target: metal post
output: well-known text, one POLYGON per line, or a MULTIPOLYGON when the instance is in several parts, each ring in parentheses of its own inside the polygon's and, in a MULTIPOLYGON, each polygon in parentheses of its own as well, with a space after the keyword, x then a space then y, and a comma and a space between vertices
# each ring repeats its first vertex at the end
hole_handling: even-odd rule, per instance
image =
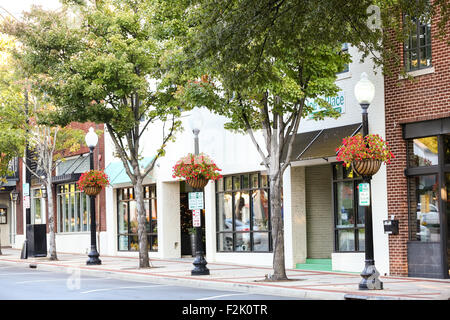
MULTIPOLYGON (((201 225, 200 227, 195 227, 196 231, 196 256, 193 263, 194 267, 191 271, 191 275, 208 275, 210 274, 209 270, 206 266, 207 262, 204 256, 202 240, 203 237, 201 225)), ((199 129, 193 129, 194 137, 194 145, 195 155, 199 155, 199 140, 198 135, 200 131, 199 129)), ((200 192, 204 190, 201 189, 195 189, 196 192, 200 192)))
MULTIPOLYGON (((95 196, 90 196, 90 210, 91 222, 90 229, 91 235, 91 250, 89 254, 88 253, 89 258, 86 263, 88 265, 99 265, 101 264, 101 260, 99 258, 99 254, 97 250, 96 239, 96 226, 95 203, 95 196)), ((94 147, 90 147, 90 170, 94 170, 94 157, 93 153, 94 147)))
MULTIPOLYGON (((359 284, 359 289, 364 290, 383 289, 383 283, 379 279, 379 273, 375 267, 373 241, 372 205, 372 200, 369 206, 363 206, 364 215, 365 219, 365 265, 364 269, 361 274, 362 279, 363 278, 359 284)), ((368 135, 368 114, 367 110, 370 104, 361 104, 362 112, 362 133, 364 137, 368 135)), ((363 176, 363 182, 370 184, 372 176, 363 176)), ((371 186, 370 189, 371 192, 371 186)))

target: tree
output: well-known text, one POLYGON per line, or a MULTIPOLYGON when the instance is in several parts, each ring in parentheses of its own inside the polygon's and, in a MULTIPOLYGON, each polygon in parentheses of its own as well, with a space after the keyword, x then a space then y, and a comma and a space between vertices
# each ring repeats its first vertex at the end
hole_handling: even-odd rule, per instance
MULTIPOLYGON (((14 46, 14 42, 11 38, 4 35, 0 35, 0 151, 1 155, 0 166, 0 177, 4 177, 9 175, 8 164, 19 152, 23 151, 24 138, 21 133, 22 129, 21 124, 25 123, 25 118, 23 113, 16 113, 14 109, 17 106, 24 105, 24 96, 12 70, 9 68, 11 61, 7 51, 14 46)), ((1 178, 4 183, 6 178, 1 178)))
MULTIPOLYGON (((386 62, 395 59, 399 64, 402 59, 393 48, 409 34, 411 26, 403 22, 402 14, 427 18, 441 11, 441 26, 448 22, 449 2, 438 0, 430 4, 427 0, 368 1, 317 0, 311 1, 288 0, 260 1, 245 0, 221 1, 208 0, 188 1, 168 1, 160 12, 166 17, 186 26, 186 31, 182 34, 185 59, 181 59, 177 66, 181 69, 189 69, 189 65, 195 64, 192 74, 199 78, 204 75, 201 81, 193 81, 178 90, 186 105, 203 106, 231 119, 224 127, 246 133, 251 138, 269 173, 274 260, 272 280, 285 280, 283 224, 280 198, 283 172, 290 165, 293 139, 299 128, 300 120, 312 111, 306 101, 314 98, 324 109, 314 115, 317 119, 337 115, 322 98, 336 93, 335 76, 350 59, 339 51, 343 43, 348 43, 358 48, 362 53, 362 61, 369 56, 374 62, 375 67, 383 67, 383 72, 390 72, 386 62), (168 13, 170 6, 182 7, 183 16, 172 16, 168 13), (254 134, 258 132, 264 136, 263 147, 254 134)), ((170 27, 177 24, 173 22, 164 24, 170 27)))
MULTIPOLYGON (((20 70, 9 55, 10 50, 15 49, 15 40, 4 35, 1 49, 5 63, 1 65, 0 72, 0 149, 2 153, 1 171, 7 174, 7 162, 16 157, 25 157, 23 163, 34 176, 45 184, 48 199, 52 199, 52 173, 60 159, 62 161, 65 151, 76 152, 84 138, 84 132, 81 130, 65 127, 43 125, 41 121, 45 119, 53 108, 51 105, 44 103, 42 98, 32 94, 32 88, 27 80, 21 77, 20 70), (27 159, 36 163, 36 169, 30 168, 27 164, 27 159), (31 153, 25 153, 26 148, 31 149, 31 153)), ((49 250, 51 260, 57 260, 54 224, 55 218, 54 214, 53 201, 47 201, 49 233, 50 237, 49 250)))
POLYGON ((139 268, 149 267, 148 246, 142 181, 153 168, 158 158, 164 155, 164 149, 167 143, 174 139, 175 132, 181 127, 178 118, 180 111, 173 96, 176 88, 163 79, 167 76, 161 72, 160 63, 167 49, 167 44, 158 43, 152 35, 153 29, 147 18, 150 8, 145 1, 132 1, 105 0, 85 3, 78 1, 66 1, 72 5, 60 11, 45 11, 36 7, 26 16, 24 23, 10 22, 3 24, 2 29, 17 38, 22 44, 21 52, 16 52, 15 56, 19 61, 28 76, 33 78, 42 90, 57 108, 49 121, 65 126, 72 121, 104 123, 127 173, 134 187, 138 214, 139 268), (141 156, 143 135, 152 127, 162 124, 163 129, 161 145, 155 152, 155 156, 143 173, 140 169, 139 160, 141 156), (79 12, 79 26, 68 24, 67 11, 75 6, 79 12), (158 83, 151 83, 150 79, 157 79, 158 83))
POLYGON ((52 174, 56 168, 59 161, 64 161, 65 152, 77 152, 84 141, 85 131, 69 127, 52 126, 40 124, 41 119, 40 116, 47 113, 52 109, 51 106, 35 103, 31 114, 32 116, 30 123, 27 127, 27 139, 29 148, 32 152, 29 156, 30 160, 36 162, 36 169, 31 168, 24 162, 28 170, 37 178, 45 184, 48 199, 47 203, 49 236, 49 248, 50 260, 57 260, 55 233, 55 210, 53 204, 52 174))
POLYGON ((303 51, 301 47, 296 51, 279 49, 284 53, 283 58, 277 57, 267 67, 266 74, 258 79, 252 77, 253 81, 243 81, 239 84, 232 84, 227 81, 227 76, 215 69, 208 68, 208 72, 218 80, 220 84, 215 84, 205 76, 199 81, 190 83, 179 91, 180 96, 184 98, 187 105, 193 105, 204 106, 217 113, 226 116, 230 119, 224 128, 248 134, 260 155, 264 165, 268 171, 269 179, 269 185, 273 249, 274 255, 272 280, 279 280, 287 279, 284 263, 284 233, 281 209, 282 205, 281 200, 282 178, 284 172, 290 163, 293 139, 299 128, 301 119, 312 113, 312 105, 306 103, 308 99, 315 99, 324 109, 314 114, 314 118, 322 119, 326 116, 338 117, 338 113, 327 104, 323 97, 335 95, 339 89, 334 83, 336 72, 340 71, 349 60, 348 55, 338 53, 340 47, 321 46, 303 51), (260 145, 256 135, 261 133, 264 137, 264 144, 260 145))

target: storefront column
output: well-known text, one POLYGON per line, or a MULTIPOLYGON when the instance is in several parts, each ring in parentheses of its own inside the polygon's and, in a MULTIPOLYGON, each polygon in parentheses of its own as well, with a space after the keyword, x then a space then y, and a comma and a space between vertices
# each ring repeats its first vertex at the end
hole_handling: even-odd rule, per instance
POLYGON ((208 257, 208 261, 215 261, 215 256, 217 244, 216 235, 216 215, 215 192, 215 182, 209 182, 204 189, 205 213, 205 226, 206 248, 206 257, 208 257))
POLYGON ((180 224, 180 199, 179 182, 164 182, 158 181, 156 189, 157 191, 158 237, 158 251, 161 258, 177 258, 181 257, 181 247, 180 224))
POLYGON ((305 263, 307 255, 306 203, 305 198, 306 191, 305 178, 305 167, 294 167, 290 166, 286 170, 283 177, 283 210, 284 220, 285 242, 285 250, 286 268, 295 268, 297 263, 305 263))
MULTIPOLYGON (((117 253, 118 247, 118 240, 117 213, 116 211, 118 206, 117 191, 110 186, 105 188, 105 200, 106 222, 106 241, 101 237, 99 244, 99 250, 105 254, 113 255, 117 253)), ((56 209, 55 214, 56 216, 56 209)))

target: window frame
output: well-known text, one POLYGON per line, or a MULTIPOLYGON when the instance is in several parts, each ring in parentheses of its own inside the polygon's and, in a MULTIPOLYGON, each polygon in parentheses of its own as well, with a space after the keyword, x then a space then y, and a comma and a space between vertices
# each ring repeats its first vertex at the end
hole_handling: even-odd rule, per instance
MULTIPOLYGON (((349 54, 349 44, 347 43, 343 43, 341 49, 341 54, 349 54)), ((342 71, 336 73, 336 75, 339 75, 347 73, 351 70, 349 70, 350 63, 347 63, 342 71)))
MULTIPOLYGON (((408 241, 418 241, 415 234, 413 234, 413 230, 410 225, 417 219, 417 212, 412 210, 411 205, 412 202, 410 189, 411 185, 410 179, 421 176, 435 175, 439 190, 445 189, 445 175, 450 173, 450 164, 445 163, 444 152, 444 138, 450 133, 438 133, 425 136, 411 137, 405 139, 406 147, 406 164, 405 175, 407 179, 407 191, 408 213, 408 241), (437 136, 438 148, 438 164, 429 166, 411 166, 411 156, 414 156, 414 152, 411 149, 414 139, 417 139, 429 137, 433 137, 437 136)), ((444 199, 442 199, 441 193, 437 191, 439 216, 440 220, 440 237, 443 237, 443 215, 445 214, 447 205, 444 199)), ((442 243, 443 240, 439 241, 442 243)))
POLYGON ((226 175, 221 179, 215 182, 216 212, 216 252, 225 253, 273 253, 271 217, 271 212, 270 208, 271 204, 270 197, 269 182, 268 175, 260 172, 250 172, 246 173, 241 173, 226 175), (259 190, 267 192, 268 219, 267 224, 267 230, 263 231, 258 230, 254 230, 253 220, 254 216, 254 208, 252 194, 255 190, 259 190), (236 231, 235 204, 235 195, 246 191, 249 195, 249 206, 250 212, 249 227, 248 231, 236 231), (232 199, 232 230, 220 230, 219 223, 219 202, 218 197, 223 195, 226 193, 231 193, 232 199), (257 233, 267 233, 268 245, 268 249, 263 251, 261 250, 255 251, 254 234, 257 233), (239 234, 249 234, 250 244, 250 250, 236 250, 236 236, 239 234), (231 250, 220 250, 221 244, 221 234, 232 234, 232 243, 231 250), (258 184, 256 188, 252 184, 252 175, 256 174, 258 175, 258 184), (243 189, 243 182, 246 175, 248 178, 248 187, 243 189), (231 180, 231 189, 226 189, 226 183, 229 177, 231 180), (235 181, 239 180, 239 188, 235 188, 235 181), (263 176, 268 177, 264 185, 263 183, 263 176), (218 187, 221 182, 222 184, 221 188, 218 187))
MULTIPOLYGON (((134 188, 131 186, 129 187, 118 188, 115 190, 117 198, 117 213, 116 217, 117 221, 117 226, 116 230, 117 234, 117 251, 124 252, 136 252, 136 250, 131 250, 131 244, 130 237, 138 236, 138 233, 131 233, 130 214, 130 205, 127 205, 127 212, 126 212, 128 224, 127 227, 127 232, 119 232, 119 209, 122 202, 131 203, 129 202, 135 201, 134 192, 134 188), (127 243, 127 250, 120 249, 120 238, 124 236, 128 238, 127 243), (124 190, 127 190, 127 195, 125 199, 125 194, 124 190), (130 192, 132 192, 132 196, 130 199, 130 192), (123 195, 121 200, 120 195, 123 195)), ((155 221, 156 230, 154 233, 152 229, 149 233, 146 228, 149 252, 158 252, 159 247, 158 242, 158 216, 157 201, 156 184, 150 184, 146 185, 143 185, 144 197, 144 203, 148 201, 147 205, 148 213, 148 224, 151 228, 155 221), (155 201, 156 218, 153 218, 152 201, 155 201), (156 249, 153 248, 153 240, 156 240, 156 249)))
POLYGON ((360 250, 359 235, 359 230, 365 230, 365 225, 358 224, 359 216, 360 214, 364 214, 364 212, 359 212, 357 185, 363 181, 362 177, 357 174, 356 172, 351 169, 353 177, 351 178, 346 178, 342 162, 336 162, 332 164, 332 191, 333 199, 334 233, 334 245, 333 249, 335 253, 358 253, 365 252, 365 250, 360 250), (355 214, 354 215, 354 222, 352 226, 347 228, 338 228, 338 207, 337 184, 343 182, 352 182, 353 186, 353 205, 355 214), (339 231, 343 230, 353 230, 354 238, 354 250, 339 250, 339 231), (342 168, 342 178, 338 178, 337 175, 336 168, 340 167, 342 168))
MULTIPOLYGON (((413 23, 415 26, 415 36, 416 44, 413 48, 411 45, 413 41, 412 30, 409 34, 408 37, 403 44, 403 56, 404 68, 406 72, 412 72, 420 70, 428 69, 433 67, 432 50, 432 38, 431 21, 422 22, 420 18, 411 18, 414 19, 413 23), (427 55, 428 48, 430 53, 429 57, 430 61, 430 65, 422 66, 421 63, 421 49, 425 49, 425 59, 427 55), (409 58, 409 53, 416 51, 417 53, 417 67, 413 67, 410 59, 409 58), (423 45, 420 44, 421 34, 420 32, 422 27, 425 27, 425 32, 423 35, 425 44, 423 45), (427 31, 429 25, 429 34, 427 31)), ((403 21, 407 20, 409 16, 405 14, 403 16, 403 21)))
POLYGON ((65 182, 67 183, 56 184, 56 195, 57 229, 58 233, 79 233, 90 232, 90 197, 78 188, 76 181, 65 182), (65 218, 69 218, 69 212, 65 212, 66 204, 65 199, 68 199, 67 205, 71 209, 70 217, 73 217, 72 212, 77 214, 74 219, 79 216, 80 220, 79 228, 75 227, 74 230, 71 230, 71 225, 69 222, 67 229, 64 226, 65 218), (85 209, 87 213, 86 216, 86 229, 83 228, 83 213, 80 209, 85 209), (80 205, 85 201, 86 207, 80 205), (72 200, 76 200, 74 202, 72 207, 72 200))

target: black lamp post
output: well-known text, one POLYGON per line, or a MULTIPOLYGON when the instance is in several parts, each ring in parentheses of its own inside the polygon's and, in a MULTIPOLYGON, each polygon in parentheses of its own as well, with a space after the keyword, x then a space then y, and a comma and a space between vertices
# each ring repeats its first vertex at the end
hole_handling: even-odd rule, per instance
MULTIPOLYGON (((88 256, 89 258, 86 263, 88 265, 100 265, 101 261, 99 258, 99 254, 97 250, 96 237, 96 225, 95 204, 95 195, 90 197, 90 213, 91 223, 90 227, 91 239, 91 250, 88 256)), ((91 126, 88 132, 85 137, 86 144, 90 150, 90 170, 94 170, 94 157, 93 152, 98 142, 98 137, 93 128, 91 126)))
MULTIPOLYGON (((361 274, 362 279, 359 285, 359 290, 366 290, 383 289, 383 284, 379 279, 379 273, 375 267, 373 243, 373 234, 372 211, 371 202, 369 206, 362 206, 365 218, 365 266, 361 274)), ((354 90, 355 96, 359 103, 362 109, 362 133, 364 137, 368 135, 368 108, 374 97, 375 93, 375 88, 372 82, 368 79, 367 74, 363 71, 361 78, 355 86, 354 90)), ((363 182, 370 184, 372 176, 368 175, 369 176, 363 176, 363 182)))
MULTIPOLYGON (((204 256, 203 246, 202 241, 202 230, 201 226, 195 226, 196 234, 196 256, 193 263, 194 267, 191 271, 191 275, 208 275, 210 274, 209 270, 206 266, 207 262, 204 256)), ((194 108, 194 109, 189 119, 189 124, 191 128, 194 135, 194 147, 195 155, 199 155, 199 140, 198 136, 203 122, 201 115, 198 108, 194 108)), ((195 191, 197 192, 201 192, 204 190, 196 188, 195 191)))

